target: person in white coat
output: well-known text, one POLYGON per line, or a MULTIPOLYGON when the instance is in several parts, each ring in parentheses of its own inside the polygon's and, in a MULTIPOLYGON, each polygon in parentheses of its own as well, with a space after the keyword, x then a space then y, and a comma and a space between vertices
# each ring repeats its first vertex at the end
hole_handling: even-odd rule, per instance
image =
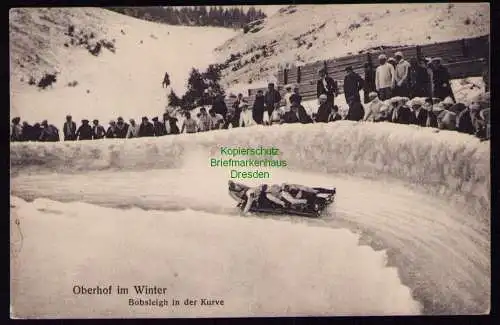
POLYGON ((285 89, 286 89, 286 94, 284 95, 285 105, 285 112, 286 112, 290 111, 291 107, 291 103, 290 98, 293 94, 292 89, 292 85, 287 85, 285 89))
POLYGON ((139 134, 139 132, 140 126, 136 124, 136 123, 134 119, 130 119, 129 122, 130 123, 129 127, 127 131, 126 138, 137 138, 139 134))
POLYGON ((387 58, 385 54, 380 54, 379 59, 380 65, 376 68, 375 77, 375 83, 376 89, 380 99, 383 101, 391 98, 392 94, 395 84, 395 69, 391 64, 387 62, 387 58))
POLYGON ((240 104, 240 107, 241 111, 239 123, 240 127, 246 127, 255 125, 256 123, 253 119, 251 110, 249 107, 248 101, 245 99, 243 99, 240 104))
POLYGON ((403 55, 402 52, 395 52, 395 56, 397 63, 395 70, 395 80, 396 84, 394 96, 409 97, 409 85, 408 80, 410 67, 410 63, 403 59, 403 55))
POLYGON ((382 108, 387 105, 382 101, 379 98, 376 92, 372 92, 370 93, 369 94, 369 102, 365 107, 365 114, 363 119, 364 121, 368 121, 377 122, 382 120, 382 108))

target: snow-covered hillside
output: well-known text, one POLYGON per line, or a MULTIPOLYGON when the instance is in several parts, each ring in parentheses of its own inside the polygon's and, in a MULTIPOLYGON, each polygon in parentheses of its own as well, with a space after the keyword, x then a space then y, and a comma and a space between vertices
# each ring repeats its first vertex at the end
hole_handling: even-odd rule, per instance
POLYGON ((220 62, 227 62, 231 55, 236 56, 227 70, 224 81, 229 84, 240 83, 250 83, 260 85, 273 78, 279 65, 308 63, 313 61, 357 53, 361 50, 382 46, 400 46, 432 43, 485 35, 490 33, 489 3, 419 4, 406 4, 399 4, 314 5, 300 5, 284 8, 260 23, 258 22, 246 33, 242 32, 216 49, 220 62), (240 62, 241 68, 231 71, 240 62))
POLYGON ((98 118, 106 122, 121 115, 125 118, 139 118, 144 115, 153 116, 164 111, 167 90, 161 85, 165 71, 170 74, 171 87, 179 93, 184 92, 189 71, 193 66, 202 69, 214 61, 213 48, 235 34, 234 30, 218 28, 171 26, 144 21, 99 8, 24 8, 11 10, 9 17, 10 34, 11 90, 11 114, 33 123, 46 119, 53 123, 62 124, 66 114, 73 114, 74 120, 98 118), (31 77, 38 81, 44 73, 50 73, 59 72, 56 83, 44 90, 27 83, 31 77), (93 55, 85 47, 88 42, 91 49, 100 41, 104 44, 98 55, 93 55), (74 27, 73 37, 68 35, 70 25, 74 27), (86 44, 79 44, 79 39, 84 39, 86 44))

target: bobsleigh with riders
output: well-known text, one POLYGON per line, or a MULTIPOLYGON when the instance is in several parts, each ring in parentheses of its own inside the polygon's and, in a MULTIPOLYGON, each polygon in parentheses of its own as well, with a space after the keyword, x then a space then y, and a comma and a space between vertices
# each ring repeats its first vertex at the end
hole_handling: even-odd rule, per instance
MULTIPOLYGON (((254 198, 251 206, 249 212, 267 214, 277 214, 292 215, 311 218, 319 218, 330 204, 334 202, 336 193, 336 188, 313 187, 314 193, 308 192, 301 193, 303 198, 307 200, 307 204, 302 204, 296 205, 288 204, 284 207, 267 199, 265 191, 259 191, 259 194, 254 198)), ((252 188, 244 184, 230 181, 228 184, 228 190, 230 195, 237 203, 237 207, 242 210, 245 208, 248 199, 247 192, 252 188)))

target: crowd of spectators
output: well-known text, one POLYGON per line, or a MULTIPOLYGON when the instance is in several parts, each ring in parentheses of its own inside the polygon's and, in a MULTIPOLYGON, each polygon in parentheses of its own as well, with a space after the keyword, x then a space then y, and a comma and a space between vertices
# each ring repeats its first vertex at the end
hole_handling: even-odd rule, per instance
MULTIPOLYGON (((163 115, 163 119, 143 117, 141 123, 137 124, 134 119, 129 119, 128 123, 121 117, 109 122, 107 129, 96 119, 90 125, 89 120, 83 119, 79 128, 68 114, 63 126, 62 137, 63 141, 88 140, 96 140, 106 138, 121 138, 154 137, 183 133, 194 133, 220 129, 289 123, 327 123, 344 120, 379 122, 390 122, 457 131, 474 135, 482 139, 490 139, 490 114, 489 93, 479 96, 468 104, 456 102, 450 83, 450 76, 447 69, 441 63, 441 58, 428 59, 425 63, 413 58, 408 63, 400 52, 396 52, 393 58, 388 58, 384 55, 379 55, 379 65, 374 69, 371 64, 365 64, 364 79, 351 67, 347 67, 343 85, 343 92, 347 106, 341 109, 334 103, 340 94, 337 81, 329 76, 325 68, 320 69, 317 84, 317 109, 310 113, 304 108, 298 85, 285 85, 286 93, 282 95, 275 87, 274 83, 269 83, 267 91, 257 90, 252 107, 243 95, 239 94, 233 104, 228 107, 222 95, 216 95, 210 108, 200 107, 195 119, 190 111, 181 110, 182 120, 179 127, 177 115, 168 110, 163 115), (362 102, 360 94, 361 90, 365 94, 362 102)), ((32 125, 22 121, 18 116, 12 119, 11 141, 60 141, 59 129, 46 120, 32 125)))

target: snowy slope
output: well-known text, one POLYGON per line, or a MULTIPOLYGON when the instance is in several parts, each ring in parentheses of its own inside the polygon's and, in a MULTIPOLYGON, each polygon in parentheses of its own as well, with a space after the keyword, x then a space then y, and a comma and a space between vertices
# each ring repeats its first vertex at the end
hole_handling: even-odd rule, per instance
POLYGON ((460 3, 450 4, 442 3, 440 4, 366 4, 344 5, 304 5, 290 6, 269 17, 261 24, 255 27, 256 32, 240 33, 217 48, 220 62, 224 62, 233 54, 243 54, 242 58, 232 63, 240 61, 243 67, 235 72, 231 71, 232 65, 226 71, 225 81, 230 84, 245 83, 271 79, 279 65, 308 63, 313 61, 357 53, 361 50, 381 46, 396 46, 424 44, 485 35, 490 33, 489 3, 460 3), (263 57, 261 47, 267 45, 267 56, 263 57), (261 55, 253 64, 250 59, 257 54, 261 55))
POLYGON ((18 116, 32 123, 46 119, 58 126, 63 123, 66 114, 71 113, 77 122, 82 118, 98 118, 105 123, 121 115, 125 118, 139 118, 144 115, 151 117, 164 111, 167 91, 161 84, 165 71, 169 72, 173 90, 179 93, 184 93, 189 71, 193 67, 204 68, 215 60, 211 50, 235 34, 231 29, 172 26, 144 21, 99 8, 43 8, 31 9, 25 8, 10 10, 11 110, 11 115, 18 116), (66 34, 69 25, 74 25, 76 33, 94 34, 93 42, 102 39, 115 44, 115 54, 104 47, 98 56, 93 56, 85 48, 77 46, 64 46, 71 40, 66 34), (38 80, 44 72, 60 72, 54 87, 42 91, 26 83, 32 75, 38 80), (74 88, 67 85, 72 81, 78 82, 74 88))

